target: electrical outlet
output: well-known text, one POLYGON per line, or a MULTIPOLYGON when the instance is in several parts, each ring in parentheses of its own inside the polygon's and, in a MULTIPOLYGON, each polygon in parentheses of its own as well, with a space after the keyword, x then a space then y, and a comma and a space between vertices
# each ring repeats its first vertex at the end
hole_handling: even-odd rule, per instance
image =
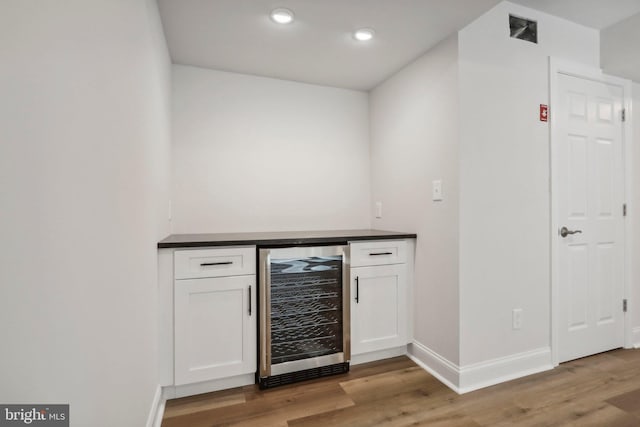
POLYGON ((442 181, 440 180, 434 180, 432 183, 432 200, 435 201, 442 201, 443 199, 442 186, 442 181))
POLYGON ((378 218, 382 218, 382 202, 379 201, 375 203, 375 217, 378 218))
POLYGON ((523 310, 520 308, 516 308, 518 309, 513 309, 512 314, 512 326, 514 330, 519 330, 522 328, 523 314, 523 310))

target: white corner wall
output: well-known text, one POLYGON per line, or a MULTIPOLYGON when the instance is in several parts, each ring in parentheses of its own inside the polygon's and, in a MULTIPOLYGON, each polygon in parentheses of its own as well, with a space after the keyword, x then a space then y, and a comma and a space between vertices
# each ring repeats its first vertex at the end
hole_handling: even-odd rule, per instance
POLYGON ((632 288, 629 296, 630 300, 631 323, 632 331, 631 342, 636 348, 640 348, 640 282, 640 262, 637 261, 637 257, 640 252, 640 146, 640 83, 634 82, 632 86, 632 102, 633 104, 631 114, 633 122, 632 149, 633 181, 632 186, 632 199, 630 205, 630 212, 633 222, 631 226, 632 230, 632 252, 636 258, 631 260, 632 264, 632 269, 631 273, 632 277, 632 288))
POLYGON ((640 50, 637 45, 638 33, 638 28, 640 28, 640 12, 601 31, 601 64, 606 73, 635 81, 640 83, 640 50))
POLYGON ((361 92, 177 65, 173 65, 173 233, 370 228, 368 94, 361 92))
POLYGON ((460 183, 460 348, 461 389, 470 389, 550 367, 550 256, 549 125, 539 121, 539 104, 549 104, 548 56, 599 67, 599 32, 507 2, 503 2, 460 32, 460 90, 461 94, 460 183), (539 43, 534 44, 509 37, 508 13, 538 21, 539 43), (523 309, 523 326, 521 330, 512 330, 512 311, 515 307, 523 309))
POLYGON ((156 241, 168 233, 169 131, 170 65, 155 1, 73 0, 55 3, 32 0, 3 0, 0 15, 0 195, 0 237, 0 335, 0 403, 70 403, 71 426, 145 426, 157 391, 157 322, 156 241))
POLYGON ((372 192, 373 202, 380 201, 383 205, 383 217, 372 221, 374 228, 398 230, 417 233, 415 261, 414 321, 414 344, 412 353, 422 360, 429 358, 442 358, 457 364, 459 356, 458 261, 458 138, 459 116, 458 67, 458 40, 455 34, 397 73, 372 91, 370 97, 372 192), (444 200, 440 202, 431 201, 432 180, 442 180, 444 200))

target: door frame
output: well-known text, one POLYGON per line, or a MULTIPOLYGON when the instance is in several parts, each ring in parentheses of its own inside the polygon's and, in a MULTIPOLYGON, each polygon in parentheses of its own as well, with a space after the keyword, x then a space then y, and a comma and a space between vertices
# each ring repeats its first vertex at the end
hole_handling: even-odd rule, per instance
POLYGON ((558 160, 558 142, 560 138, 559 130, 556 124, 557 114, 554 107, 559 104, 559 87, 558 76, 563 75, 585 79, 621 87, 623 92, 623 105, 626 112, 626 119, 622 126, 622 139, 624 202, 627 206, 627 215, 623 225, 624 229, 624 266, 623 270, 624 284, 623 297, 629 301, 628 310, 624 315, 624 347, 629 348, 633 347, 632 336, 631 314, 636 302, 630 300, 632 282, 632 241, 631 237, 633 220, 635 209, 632 196, 632 136, 632 82, 628 80, 604 74, 601 69, 581 64, 549 57, 549 78, 550 162, 550 235, 551 257, 550 261, 551 287, 551 313, 550 329, 552 365, 556 367, 559 363, 558 350, 558 330, 559 326, 558 322, 560 310, 559 295, 560 282, 558 268, 558 258, 560 247, 560 241, 558 237, 558 230, 560 226, 558 208, 559 186, 554 177, 558 176, 559 169, 558 160))

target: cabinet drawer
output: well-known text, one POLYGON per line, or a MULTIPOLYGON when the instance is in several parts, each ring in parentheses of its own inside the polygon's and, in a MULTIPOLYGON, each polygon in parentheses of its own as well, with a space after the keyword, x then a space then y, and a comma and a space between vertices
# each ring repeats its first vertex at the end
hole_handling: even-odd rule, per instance
POLYGON ((406 241, 402 240, 390 240, 386 241, 376 241, 354 242, 350 243, 351 265, 352 267, 381 265, 405 263, 407 259, 406 252, 406 241))
POLYGON ((174 257, 175 263, 175 279, 187 279, 196 278, 219 277, 255 274, 256 268, 256 251, 255 247, 236 247, 228 248, 221 248, 197 250, 181 250, 175 251, 174 257))

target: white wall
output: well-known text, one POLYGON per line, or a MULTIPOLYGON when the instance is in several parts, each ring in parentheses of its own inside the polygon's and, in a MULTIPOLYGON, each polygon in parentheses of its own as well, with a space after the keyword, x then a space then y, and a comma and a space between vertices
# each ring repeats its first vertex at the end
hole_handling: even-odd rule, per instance
POLYGON ((632 198, 630 205, 630 211, 633 221, 632 226, 632 254, 636 257, 631 259, 632 267, 632 287, 630 296, 630 309, 632 317, 631 322, 633 335, 632 336, 632 344, 640 349, 640 282, 640 262, 638 262, 637 257, 640 252, 640 146, 640 83, 634 82, 632 88, 633 116, 632 140, 634 141, 632 148, 633 180, 631 190, 633 191, 632 198))
POLYGON ((144 426, 157 388, 156 241, 168 232, 169 130, 169 61, 154 0, 70 0, 58 3, 33 0, 5 0, 0 11, 0 213, 0 336, 0 403, 70 403, 71 426, 144 426))
POLYGON ((458 318, 458 136, 459 116, 458 71, 458 40, 454 35, 374 89, 370 96, 372 188, 373 200, 383 202, 383 218, 373 220, 373 228, 401 230, 418 234, 416 251, 414 309, 414 337, 418 343, 453 362, 458 363, 458 318), (431 198, 431 182, 440 178, 443 183, 444 202, 433 202, 431 198))
POLYGON ((260 77, 175 65, 173 69, 173 233, 370 228, 368 97, 366 93, 260 77))
POLYGON ((637 39, 640 27, 640 13, 629 18, 601 31, 601 64, 603 71, 607 74, 633 80, 632 95, 633 109, 627 114, 633 119, 632 140, 631 148, 632 180, 631 185, 632 197, 628 204, 630 208, 631 224, 631 232, 626 235, 632 239, 631 272, 631 288, 628 295, 631 320, 631 344, 640 347, 640 281, 640 265, 633 256, 640 252, 640 215, 635 214, 640 208, 640 150, 637 146, 640 141, 640 83, 640 52, 636 43, 631 41, 637 39))
POLYGON ((601 31, 601 60, 602 68, 609 74, 618 76, 640 82, 640 49, 638 49, 637 42, 640 38, 640 12, 601 31))
POLYGON ((461 31, 459 36, 460 46, 461 135, 460 146, 460 273, 461 348, 460 363, 463 367, 550 347, 550 266, 549 129, 547 124, 538 121, 539 104, 548 104, 548 55, 599 67, 599 32, 560 19, 512 4, 505 1, 461 31), (509 12, 538 21, 539 41, 537 45, 509 37, 508 18, 509 12), (522 330, 512 331, 512 312, 514 308, 523 308, 523 325, 522 330))

